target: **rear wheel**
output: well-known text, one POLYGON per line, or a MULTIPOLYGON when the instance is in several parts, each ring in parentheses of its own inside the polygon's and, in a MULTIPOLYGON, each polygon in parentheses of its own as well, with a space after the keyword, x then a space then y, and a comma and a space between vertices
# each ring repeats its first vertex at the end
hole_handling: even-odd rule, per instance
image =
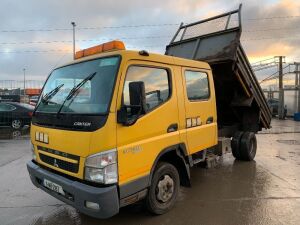
POLYGON ((148 194, 146 198, 146 204, 147 208, 151 213, 159 215, 163 214, 170 210, 175 204, 178 194, 180 184, 180 180, 178 172, 176 168, 172 164, 164 162, 160 162, 156 168, 153 176, 150 188, 148 194))
POLYGON ((15 129, 20 129, 22 126, 22 121, 19 119, 13 119, 11 123, 12 128, 15 129))
POLYGON ((240 160, 241 159, 240 148, 240 141, 243 134, 243 132, 236 132, 233 137, 231 141, 231 143, 232 153, 235 158, 240 160))
POLYGON ((231 142, 232 152, 233 156, 238 160, 251 161, 253 160, 256 154, 257 146, 257 142, 256 138, 255 133, 251 132, 237 132, 233 137, 231 142))
POLYGON ((240 152, 241 154, 241 159, 247 161, 251 161, 255 158, 257 147, 257 142, 256 138, 255 133, 251 132, 245 132, 242 137, 241 140, 240 152))

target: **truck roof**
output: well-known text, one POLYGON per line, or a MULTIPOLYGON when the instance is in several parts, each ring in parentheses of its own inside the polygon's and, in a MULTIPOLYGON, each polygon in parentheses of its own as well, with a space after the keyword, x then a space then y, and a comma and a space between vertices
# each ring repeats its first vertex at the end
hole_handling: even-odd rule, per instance
POLYGON ((208 63, 201 61, 192 60, 188 59, 160 54, 154 53, 149 53, 149 56, 144 56, 139 54, 139 51, 127 50, 118 50, 114 51, 104 52, 81 58, 77 59, 73 61, 60 66, 61 67, 74 64, 99 58, 108 56, 119 55, 124 59, 128 60, 132 59, 133 60, 139 60, 155 62, 167 64, 172 65, 176 65, 190 67, 200 68, 210 70, 210 67, 208 63))

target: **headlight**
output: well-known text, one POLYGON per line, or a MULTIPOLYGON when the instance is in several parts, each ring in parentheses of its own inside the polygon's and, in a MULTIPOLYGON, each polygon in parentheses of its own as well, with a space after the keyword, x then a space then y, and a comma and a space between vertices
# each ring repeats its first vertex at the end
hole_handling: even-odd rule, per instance
POLYGON ((36 160, 35 148, 33 144, 31 142, 31 146, 32 156, 33 160, 37 161, 36 160))
POLYGON ((112 149, 114 150, 107 151, 87 157, 86 161, 85 162, 85 179, 91 181, 105 184, 109 184, 116 183, 118 180, 118 174, 117 157, 117 153, 116 149, 112 149))

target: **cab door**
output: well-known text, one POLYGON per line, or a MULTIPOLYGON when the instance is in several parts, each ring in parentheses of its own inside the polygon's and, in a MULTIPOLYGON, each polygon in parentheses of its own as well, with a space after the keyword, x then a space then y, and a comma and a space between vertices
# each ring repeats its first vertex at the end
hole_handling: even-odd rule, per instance
POLYGON ((161 151, 171 146, 179 143, 178 120, 177 96, 173 76, 173 70, 171 66, 165 64, 143 61, 129 60, 122 76, 119 91, 118 110, 124 105, 130 105, 129 86, 131 82, 143 82, 145 86, 146 98, 146 112, 141 115, 134 124, 129 126, 117 124, 117 142, 119 170, 119 185, 135 181, 140 182, 149 175, 153 164, 156 158, 161 151))
POLYGON ((12 118, 12 111, 16 109, 14 106, 4 103, 0 103, 0 125, 4 125, 6 126, 11 124, 12 118))
POLYGON ((189 152, 191 154, 215 145, 217 144, 217 129, 216 106, 213 82, 211 71, 207 70, 203 70, 192 68, 182 68, 182 78, 184 90, 184 98, 186 113, 186 134, 189 152))

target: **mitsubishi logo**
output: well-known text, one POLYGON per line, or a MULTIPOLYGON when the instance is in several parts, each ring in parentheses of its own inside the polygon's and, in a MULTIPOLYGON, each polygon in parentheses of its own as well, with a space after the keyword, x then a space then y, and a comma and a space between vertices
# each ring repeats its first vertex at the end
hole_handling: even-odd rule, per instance
POLYGON ((54 161, 53 165, 58 168, 59 168, 59 164, 58 166, 57 162, 55 158, 54 161))

